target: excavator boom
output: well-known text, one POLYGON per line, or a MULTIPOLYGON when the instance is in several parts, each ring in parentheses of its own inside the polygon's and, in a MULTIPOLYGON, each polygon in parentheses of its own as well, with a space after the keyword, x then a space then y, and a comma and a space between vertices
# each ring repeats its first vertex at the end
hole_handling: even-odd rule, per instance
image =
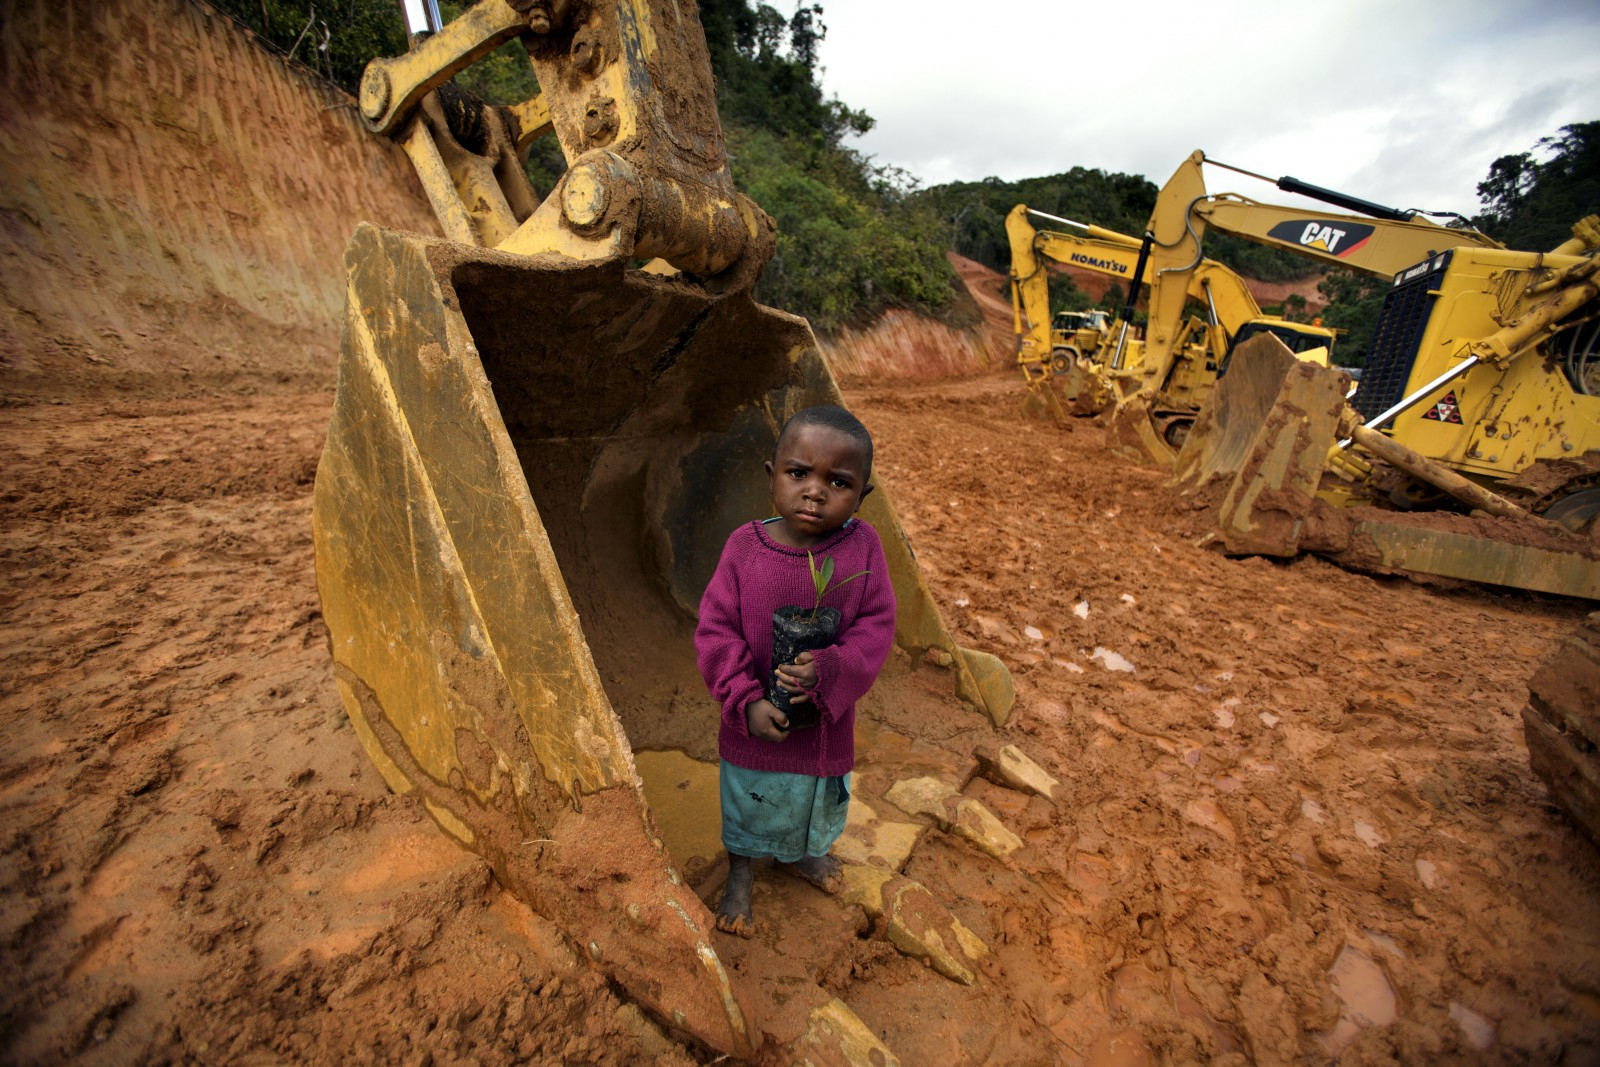
POLYGON ((1093 347, 1049 330, 1047 264, 1053 262, 1111 276, 1133 289, 1148 256, 1144 241, 1110 230, 1062 219, 1018 205, 1008 214, 1006 225, 1012 249, 1012 285, 1019 360, 1034 396, 1045 395, 1044 407, 1063 413, 1049 370, 1065 377, 1059 384, 1074 414, 1096 414, 1119 400, 1138 395, 1152 399, 1124 421, 1119 435, 1135 451, 1170 457, 1172 438, 1180 436, 1218 375, 1225 371, 1233 342, 1261 329, 1273 332, 1305 357, 1326 364, 1335 340, 1331 330, 1265 317, 1243 280, 1220 263, 1203 259, 1191 271, 1157 274, 1151 301, 1178 282, 1185 283, 1185 299, 1205 308, 1206 320, 1160 339, 1126 340, 1127 324, 1118 322, 1093 347), (1084 236, 1033 228, 1029 214, 1086 231, 1084 236))

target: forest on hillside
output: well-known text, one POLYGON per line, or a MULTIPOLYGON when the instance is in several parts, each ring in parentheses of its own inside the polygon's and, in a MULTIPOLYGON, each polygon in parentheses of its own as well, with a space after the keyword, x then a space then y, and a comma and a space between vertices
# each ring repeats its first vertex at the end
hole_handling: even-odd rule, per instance
MULTIPOLYGON (((1047 176, 1011 181, 991 177, 921 189, 916 177, 851 148, 848 140, 873 128, 873 117, 824 92, 817 55, 827 33, 823 4, 801 0, 790 14, 750 0, 699 0, 735 183, 778 221, 778 249, 756 290, 762 302, 805 316, 821 331, 869 321, 887 307, 909 307, 952 322, 975 322, 976 313, 943 254, 948 248, 1005 274, 1011 264, 1003 220, 1015 204, 1137 235, 1143 232, 1159 188, 1149 178, 1078 166, 1047 176)), ((1564 240, 1573 221, 1600 208, 1600 121, 1569 125, 1525 151, 1497 158, 1478 190, 1483 211, 1470 222, 1512 248, 1543 250, 1564 240)), ((214 5, 284 54, 355 94, 366 61, 408 47, 399 0, 345 0, 320 6, 313 0, 211 0, 214 5)), ((1340 344, 1340 361, 1359 367, 1388 283, 1224 235, 1207 235, 1206 255, 1253 279, 1283 282, 1320 275, 1324 323, 1347 332, 1340 344)), ((514 41, 457 78, 458 84, 492 103, 517 103, 539 91, 531 67, 514 41)), ((566 164, 552 137, 535 144, 526 166, 536 188, 545 193, 557 182, 566 164)), ((1092 301, 1063 275, 1052 282, 1052 304, 1056 309, 1088 307, 1092 301)), ((442 0, 441 10, 447 23, 469 5, 442 0)), ((1126 294, 1113 287, 1101 304, 1119 311, 1126 294)), ((1295 317, 1302 308, 1265 308, 1295 317)))

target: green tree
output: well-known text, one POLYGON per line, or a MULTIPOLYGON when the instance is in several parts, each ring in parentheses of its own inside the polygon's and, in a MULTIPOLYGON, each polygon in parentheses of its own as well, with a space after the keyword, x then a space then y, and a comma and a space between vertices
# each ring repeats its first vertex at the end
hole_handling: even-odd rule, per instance
POLYGON ((701 0, 700 9, 718 92, 718 103, 736 185, 774 217, 778 225, 777 252, 756 288, 760 300, 807 317, 824 329, 867 318, 888 306, 917 307, 940 315, 976 318, 975 307, 960 298, 959 281, 944 257, 945 233, 936 214, 914 197, 915 181, 902 170, 880 166, 843 144, 846 137, 871 129, 872 117, 825 96, 818 80, 818 48, 826 33, 821 3, 802 3, 788 20, 767 4, 751 7, 745 0, 701 0))
POLYGON ((1016 204, 1025 203, 1039 211, 1136 234, 1141 233, 1155 202, 1157 188, 1142 177, 1077 167, 1059 174, 1008 182, 992 176, 976 182, 956 182, 933 187, 916 194, 944 220, 951 249, 1001 272, 1010 270, 1010 251, 1003 220, 1016 204))
POLYGON ((1557 134, 1540 139, 1533 151, 1498 157, 1477 189, 1483 209, 1472 224, 1513 249, 1544 252, 1571 237, 1570 226, 1581 218, 1600 209, 1600 120, 1563 126, 1557 134))
POLYGON ((213 6, 252 31, 270 47, 295 59, 355 95, 364 68, 372 58, 402 54, 408 45, 402 9, 396 0, 212 0, 213 6))
POLYGON ((1108 286, 1098 306, 1103 307, 1118 316, 1123 311, 1127 298, 1127 292, 1118 281, 1112 280, 1108 286))
POLYGON ((1334 347, 1339 365, 1364 367, 1374 328, 1386 296, 1391 287, 1389 280, 1334 267, 1318 283, 1318 291, 1328 302, 1321 315, 1324 326, 1344 331, 1334 347))
POLYGON ((768 130, 781 134, 816 138, 827 147, 838 148, 845 137, 870 131, 874 121, 865 112, 851 109, 835 98, 826 98, 818 81, 818 49, 826 34, 821 4, 802 5, 789 20, 765 3, 754 8, 745 0, 700 0, 699 10, 717 83, 719 113, 724 125, 739 124, 768 130))
MULTIPOLYGON (((872 117, 823 94, 818 53, 827 31, 820 2, 801 2, 788 17, 769 4, 738 0, 699 0, 735 183, 778 220, 778 251, 757 288, 759 299, 813 319, 822 328, 863 320, 887 306, 915 307, 956 320, 976 321, 978 315, 944 256, 946 229, 933 209, 915 198, 916 180, 896 168, 881 166, 845 145, 845 139, 871 129, 872 117)), ((277 49, 293 55, 354 94, 369 59, 403 53, 408 46, 399 0, 217 0, 219 7, 277 49)), ((456 77, 456 85, 491 104, 517 104, 539 91, 526 51, 513 40, 456 77)), ((537 190, 548 193, 567 166, 556 140, 547 136, 534 144, 526 169, 537 190)), ((440 12, 449 23, 471 5, 464 0, 443 0, 440 12)))

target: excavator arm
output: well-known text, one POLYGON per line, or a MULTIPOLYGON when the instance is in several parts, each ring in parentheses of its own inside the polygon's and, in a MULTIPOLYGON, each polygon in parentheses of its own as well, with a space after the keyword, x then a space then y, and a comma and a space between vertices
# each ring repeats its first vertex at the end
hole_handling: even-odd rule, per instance
POLYGON ((1200 268, 1203 239, 1208 229, 1288 251, 1331 266, 1341 266, 1386 279, 1423 261, 1438 251, 1459 247, 1497 249, 1503 246, 1475 230, 1442 227, 1407 212, 1395 211, 1283 177, 1276 183, 1285 191, 1334 199, 1344 206, 1359 206, 1383 214, 1366 217, 1316 209, 1273 205, 1231 193, 1208 193, 1201 167, 1209 160, 1199 149, 1184 160, 1161 190, 1148 227, 1155 238, 1151 258, 1152 287, 1148 329, 1151 343, 1159 345, 1180 330, 1188 286, 1161 285, 1168 278, 1178 279, 1200 268))
MULTIPOLYGON (((1092 271, 1120 280, 1125 286, 1133 284, 1139 270, 1141 240, 1101 227, 1087 225, 1034 212, 1025 205, 1017 205, 1008 215, 1006 224, 1012 251, 1012 285, 1016 329, 1019 339, 1019 362, 1033 362, 1048 359, 1051 346, 1046 261, 1092 271), (1027 218, 1031 213, 1083 229, 1084 235, 1036 229, 1027 218)), ((1261 316, 1260 308, 1241 278, 1220 263, 1204 259, 1190 275, 1185 297, 1207 306, 1209 323, 1222 326, 1230 338, 1242 325, 1261 316)))
POLYGON ((1028 208, 1020 203, 1008 214, 1005 224, 1011 251, 1010 285, 1012 298, 1014 331, 1017 337, 1017 358, 1026 378, 1032 381, 1035 376, 1047 373, 1050 350, 1050 316, 1047 269, 1035 247, 1037 232, 1027 218, 1028 208))
POLYGON ((1447 248, 1465 246, 1492 248, 1502 247, 1476 231, 1445 228, 1423 221, 1399 221, 1372 219, 1263 203, 1231 192, 1209 196, 1193 205, 1194 226, 1201 233, 1207 228, 1334 265, 1386 278, 1447 248))

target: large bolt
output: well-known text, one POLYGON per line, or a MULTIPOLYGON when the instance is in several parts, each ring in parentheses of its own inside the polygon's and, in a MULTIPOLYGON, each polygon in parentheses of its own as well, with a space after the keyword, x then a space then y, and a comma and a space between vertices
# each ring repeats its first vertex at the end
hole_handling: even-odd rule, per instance
POLYGON ((363 114, 368 120, 375 121, 381 117, 388 108, 392 91, 390 78, 386 70, 375 63, 368 65, 364 71, 360 87, 360 106, 363 114))
POLYGON ((577 166, 569 173, 563 187, 562 205, 565 218, 574 227, 580 229, 592 228, 602 221, 609 205, 609 193, 604 176, 591 164, 584 163, 577 166))
POLYGON ((526 12, 529 31, 539 35, 548 35, 563 28, 567 22, 572 0, 528 0, 515 6, 516 10, 526 12))
POLYGON ((593 75, 602 60, 603 52, 598 34, 591 29, 586 28, 575 34, 570 51, 570 59, 575 68, 585 74, 593 75))

